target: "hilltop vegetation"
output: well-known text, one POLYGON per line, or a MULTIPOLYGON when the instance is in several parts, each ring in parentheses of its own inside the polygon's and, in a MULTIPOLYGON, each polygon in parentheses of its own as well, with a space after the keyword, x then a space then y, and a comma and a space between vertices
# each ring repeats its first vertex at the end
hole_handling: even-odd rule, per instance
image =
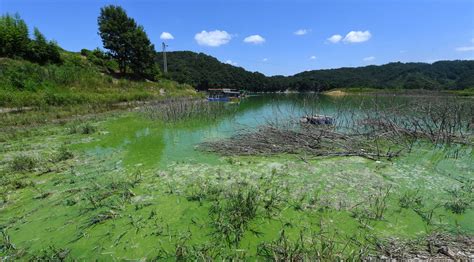
MULTIPOLYGON (((176 82, 189 84, 200 90, 206 90, 213 87, 246 89, 251 90, 257 90, 267 85, 268 79, 265 75, 257 72, 251 72, 247 71, 243 68, 224 63, 213 57, 202 53, 197 53, 189 51, 177 51, 167 53, 168 67, 168 77, 176 82)), ((163 59, 162 54, 157 54, 157 62, 162 68, 163 64, 163 59)))
MULTIPOLYGON (((154 64, 152 47, 142 28, 134 23, 133 19, 127 21, 132 24, 132 31, 134 36, 141 35, 140 39, 133 42, 133 48, 141 50, 142 56, 135 52, 127 55, 139 57, 140 61, 129 60, 123 61, 117 58, 114 52, 105 52, 98 49, 92 51, 84 49, 79 53, 69 52, 62 49, 53 41, 49 41, 35 27, 33 40, 29 38, 28 27, 18 14, 13 16, 7 14, 0 17, 0 107, 25 109, 32 111, 41 111, 41 115, 36 114, 35 119, 28 117, 24 119, 4 114, 0 115, 3 124, 21 124, 44 120, 50 118, 59 118, 79 113, 96 112, 113 108, 123 102, 141 101, 145 100, 158 99, 171 96, 196 95, 191 86, 174 82, 160 77, 159 68, 147 66, 150 61, 154 64), (151 54, 149 61, 142 57, 151 54)), ((111 22, 104 18, 104 23, 111 22)), ((128 41, 126 38, 120 41, 128 41)))
POLYGON ((17 14, 13 16, 8 14, 0 17, 0 57, 20 58, 29 60, 40 64, 53 63, 59 63, 60 59, 59 48, 55 42, 47 40, 45 36, 40 32, 38 28, 34 28, 34 39, 30 39, 28 27, 23 19, 17 14))
MULTIPOLYGON (((289 90, 302 91, 323 91, 335 88, 358 88, 409 89, 444 90, 460 90, 474 87, 474 61, 440 61, 432 64, 424 63, 391 63, 380 66, 368 66, 364 67, 306 71, 292 76, 277 76, 267 77, 260 73, 247 71, 243 68, 220 62, 215 58, 204 54, 187 51, 168 52, 168 67, 170 71, 169 77, 177 82, 190 84, 200 89, 211 87, 239 88, 254 91, 272 92, 289 90)), ((162 65, 162 55, 158 55, 158 63, 162 65)))

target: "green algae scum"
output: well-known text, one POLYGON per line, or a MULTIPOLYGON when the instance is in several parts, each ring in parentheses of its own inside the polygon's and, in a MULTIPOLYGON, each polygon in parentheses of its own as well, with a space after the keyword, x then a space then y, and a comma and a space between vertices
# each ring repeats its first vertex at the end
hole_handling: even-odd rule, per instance
MULTIPOLYGON (((398 144, 376 144, 391 152, 400 152, 390 157, 369 158, 355 155, 339 156, 311 156, 307 152, 264 154, 219 154, 198 149, 201 143, 229 140, 242 132, 251 132, 270 122, 274 124, 294 120, 306 114, 319 114, 336 116, 340 123, 358 122, 366 110, 373 110, 378 102, 383 104, 422 101, 420 97, 373 97, 368 95, 339 97, 290 95, 262 95, 247 98, 239 104, 216 104, 216 108, 196 109, 186 116, 180 113, 178 121, 170 121, 170 112, 176 112, 176 101, 169 105, 156 105, 125 112, 116 112, 82 120, 26 128, 2 129, 0 147, 0 257, 5 260, 77 260, 81 261, 142 260, 248 260, 252 261, 279 260, 292 261, 307 260, 358 260, 372 257, 419 258, 438 257, 452 259, 456 256, 467 258, 473 255, 474 217, 474 154, 472 146, 472 127, 465 125, 463 131, 464 140, 430 140, 420 135, 410 141, 408 150, 398 144)), ((472 111, 473 101, 466 98, 463 103, 472 111)))

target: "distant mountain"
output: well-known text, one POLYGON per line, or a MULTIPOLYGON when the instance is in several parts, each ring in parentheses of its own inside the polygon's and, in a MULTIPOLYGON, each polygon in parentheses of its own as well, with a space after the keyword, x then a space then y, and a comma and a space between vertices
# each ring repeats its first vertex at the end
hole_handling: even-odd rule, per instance
MULTIPOLYGON (((391 63, 379 66, 371 66, 307 71, 291 76, 275 76, 267 77, 260 73, 247 71, 243 68, 224 63, 209 55, 187 51, 167 52, 169 78, 178 82, 190 84, 199 89, 205 89, 215 87, 245 89, 251 91, 283 91, 287 89, 301 91, 322 91, 335 88, 361 87, 391 89, 407 89, 450 90, 470 88, 474 87, 474 60, 439 61, 432 64, 424 63, 391 63)), ((157 54, 157 61, 161 68, 163 65, 162 54, 157 54)))
POLYGON ((294 82, 294 88, 301 90, 309 90, 354 87, 363 87, 393 89, 395 88, 404 89, 427 89, 431 90, 452 89, 462 89, 474 87, 474 61, 458 61, 440 61, 432 64, 422 63, 391 63, 379 66, 371 66, 352 68, 345 68, 326 70, 316 70, 299 73, 291 77, 294 82))

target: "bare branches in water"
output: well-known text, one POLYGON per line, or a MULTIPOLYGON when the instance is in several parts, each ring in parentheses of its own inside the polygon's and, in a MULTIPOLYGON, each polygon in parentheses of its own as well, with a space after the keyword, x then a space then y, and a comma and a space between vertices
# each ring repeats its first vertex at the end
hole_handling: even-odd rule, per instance
POLYGON ((222 116, 231 114, 235 109, 232 104, 228 104, 216 102, 210 103, 206 100, 202 99, 170 99, 172 100, 160 101, 148 105, 141 110, 149 118, 173 123, 182 121, 193 120, 214 120, 222 116))
POLYGON ((473 137, 472 131, 474 106, 471 101, 456 99, 446 99, 430 98, 429 100, 401 105, 380 105, 375 100, 369 109, 344 109, 334 114, 336 125, 316 125, 299 122, 301 115, 296 115, 289 119, 283 120, 267 120, 265 124, 254 130, 247 130, 228 139, 202 143, 198 148, 204 151, 214 152, 223 155, 270 155, 286 153, 291 154, 306 154, 313 157, 328 156, 358 156, 374 160, 382 158, 390 159, 399 155, 404 151, 409 151, 416 141, 425 141, 437 144, 450 144, 455 143, 467 145, 472 145, 473 137))

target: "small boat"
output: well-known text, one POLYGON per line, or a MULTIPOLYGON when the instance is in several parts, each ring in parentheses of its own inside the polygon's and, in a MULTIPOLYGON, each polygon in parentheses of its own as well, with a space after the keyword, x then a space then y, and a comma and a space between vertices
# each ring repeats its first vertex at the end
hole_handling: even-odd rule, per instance
POLYGON ((229 102, 230 100, 230 98, 228 97, 213 97, 209 96, 207 99, 209 100, 207 101, 220 102, 229 102))
POLYGON ((335 119, 334 118, 330 116, 320 115, 309 115, 311 116, 305 115, 307 116, 303 116, 300 120, 300 123, 306 124, 319 125, 333 125, 335 121, 335 119))
POLYGON ((224 89, 208 89, 208 93, 209 93, 208 97, 208 101, 227 102, 239 102, 241 97, 242 97, 242 92, 238 90, 232 89, 228 89, 222 88, 224 89))

